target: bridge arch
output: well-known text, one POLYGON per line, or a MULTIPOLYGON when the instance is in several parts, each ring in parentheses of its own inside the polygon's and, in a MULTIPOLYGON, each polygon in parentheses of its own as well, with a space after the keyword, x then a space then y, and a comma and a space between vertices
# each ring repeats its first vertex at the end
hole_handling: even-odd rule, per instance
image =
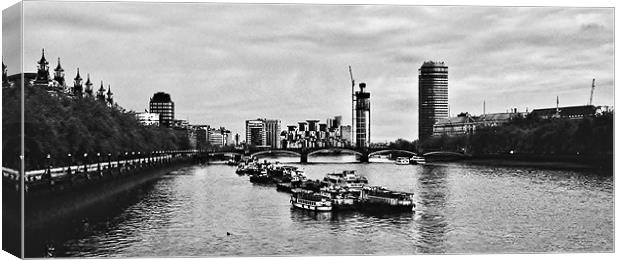
POLYGON ((343 148, 323 148, 325 149, 321 149, 310 152, 306 155, 310 156, 318 153, 327 152, 348 152, 352 154, 356 154, 357 155, 362 156, 364 155, 360 152, 355 150, 343 148))
POLYGON ((387 149, 385 150, 381 150, 370 153, 369 154, 368 156, 370 157, 372 156, 381 154, 391 152, 398 152, 408 154, 412 156, 416 156, 418 155, 414 152, 405 150, 395 149, 387 149))
POLYGON ((267 151, 262 151, 256 152, 251 154, 250 157, 253 157, 261 155, 283 154, 287 154, 301 157, 301 154, 297 152, 286 150, 265 150, 267 151))
POLYGON ((469 157, 470 155, 463 154, 463 153, 452 152, 434 151, 436 152, 432 152, 424 153, 423 155, 424 157, 431 156, 448 156, 465 157, 469 157))
POLYGON ((237 152, 225 152, 221 151, 223 152, 207 152, 206 154, 210 156, 219 155, 238 155, 243 156, 243 153, 237 152))

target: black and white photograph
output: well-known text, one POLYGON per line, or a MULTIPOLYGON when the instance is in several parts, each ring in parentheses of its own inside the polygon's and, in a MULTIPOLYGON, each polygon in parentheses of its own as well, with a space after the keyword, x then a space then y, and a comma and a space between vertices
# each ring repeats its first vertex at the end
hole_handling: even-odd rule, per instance
POLYGON ((59 1, 25 0, 2 5, 2 249, 7 257, 34 258, 314 257, 442 255, 500 255, 510 254, 608 256, 615 254, 614 126, 615 44, 615 8, 613 4, 545 5, 536 6, 358 2, 263 2, 59 1))

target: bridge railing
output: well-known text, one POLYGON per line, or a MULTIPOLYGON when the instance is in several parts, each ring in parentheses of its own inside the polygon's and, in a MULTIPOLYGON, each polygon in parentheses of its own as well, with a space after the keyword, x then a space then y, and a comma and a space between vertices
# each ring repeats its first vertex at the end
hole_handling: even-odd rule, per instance
MULTIPOLYGON (((172 150, 156 151, 149 153, 142 153, 128 152, 119 154, 119 157, 125 157, 125 159, 110 160, 110 154, 108 154, 108 160, 102 160, 98 155, 98 162, 82 164, 73 164, 56 167, 47 167, 49 168, 29 170, 25 171, 25 181, 30 181, 41 180, 42 176, 47 175, 52 178, 60 177, 69 174, 106 170, 112 168, 117 168, 125 166, 138 165, 145 163, 161 160, 168 160, 180 155, 196 154, 200 151, 196 149, 189 149, 185 150, 172 150)), ((18 180, 20 175, 20 171, 2 166, 2 177, 12 180, 18 180)), ((48 160, 52 159, 48 156, 48 160)))

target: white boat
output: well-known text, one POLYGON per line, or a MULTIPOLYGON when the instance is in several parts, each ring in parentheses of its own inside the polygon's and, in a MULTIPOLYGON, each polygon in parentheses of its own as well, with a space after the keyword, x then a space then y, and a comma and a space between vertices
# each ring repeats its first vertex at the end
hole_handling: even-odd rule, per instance
POLYGON ((329 197, 322 194, 318 194, 311 191, 300 189, 293 189, 290 201, 293 207, 313 211, 332 211, 332 203, 329 197))
POLYGON ((396 160, 396 164, 399 165, 409 165, 410 163, 410 162, 409 158, 405 157, 398 157, 396 160))
POLYGON ((368 185, 368 181, 366 177, 358 175, 352 170, 347 170, 349 171, 344 171, 340 173, 328 173, 321 182, 324 186, 330 186, 343 187, 355 189, 360 189, 367 185, 368 185))
POLYGON ((417 156, 412 156, 410 160, 412 164, 425 164, 426 162, 424 158, 425 157, 417 156))

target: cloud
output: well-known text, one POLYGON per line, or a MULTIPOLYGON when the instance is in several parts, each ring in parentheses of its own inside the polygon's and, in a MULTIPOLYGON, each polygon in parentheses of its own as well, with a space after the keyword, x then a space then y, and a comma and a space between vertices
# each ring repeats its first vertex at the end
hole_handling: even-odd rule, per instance
MULTIPOLYGON (((112 86, 117 102, 126 108, 141 111, 147 106, 150 96, 157 91, 169 92, 175 102, 178 118, 190 117, 190 122, 225 126, 243 135, 245 120, 260 117, 279 118, 285 125, 308 119, 324 119, 343 114, 344 122, 350 120, 350 82, 347 65, 352 65, 356 82, 366 82, 372 97, 373 141, 387 141, 399 138, 417 139, 417 70, 425 60, 443 60, 449 65, 450 108, 453 114, 463 111, 480 114, 483 100, 487 101, 487 112, 501 112, 513 107, 522 109, 553 106, 558 94, 563 105, 585 104, 592 77, 600 84, 595 93, 596 104, 613 104, 613 9, 605 8, 500 7, 351 5, 221 4, 197 3, 50 2, 25 2, 25 67, 33 71, 41 49, 45 47, 51 61, 59 55, 69 76, 79 67, 94 78, 112 86)), ((3 51, 10 70, 18 59, 8 46, 3 51)))

